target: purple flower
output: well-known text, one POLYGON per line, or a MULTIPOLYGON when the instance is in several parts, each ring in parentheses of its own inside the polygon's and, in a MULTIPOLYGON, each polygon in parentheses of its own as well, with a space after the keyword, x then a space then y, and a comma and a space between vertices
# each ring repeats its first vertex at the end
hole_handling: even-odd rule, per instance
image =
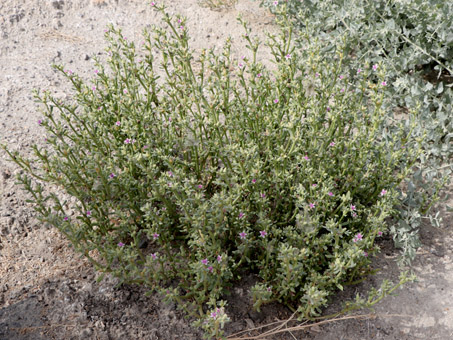
POLYGON ((266 196, 266 194, 265 193, 261 193, 260 196, 261 198, 265 198, 266 196))
POLYGON ((329 146, 333 147, 337 144, 335 142, 331 142, 329 145, 329 146))
POLYGON ((211 266, 209 266, 208 269, 209 272, 212 272, 213 271, 213 267, 211 266))
POLYGON ((96 91, 96 86, 93 86, 92 89, 92 91, 96 91))
POLYGON ((383 86, 386 86, 387 85, 386 81, 384 81, 380 84, 383 86))
POLYGON ((239 218, 241 218, 245 216, 246 215, 242 212, 239 213, 239 218))
POLYGON ((168 175, 169 177, 173 177, 173 175, 172 171, 168 171, 168 175))
POLYGON ((320 75, 317 71, 315 74, 315 77, 319 77, 320 75))
POLYGON ((380 196, 383 196, 387 194, 387 190, 383 189, 382 190, 380 194, 380 196))
POLYGON ((217 262, 220 263, 222 262, 222 257, 223 256, 219 255, 217 257, 217 262))
POLYGON ((357 242, 362 240, 363 239, 363 235, 360 233, 358 233, 358 235, 357 233, 353 239, 353 242, 357 242))
POLYGON ((364 257, 368 257, 368 253, 365 251, 364 250, 363 255, 364 257))
POLYGON ((200 184, 196 187, 198 187, 198 189, 203 189, 203 185, 200 184))
POLYGON ((263 76, 261 75, 263 74, 259 73, 257 74, 257 78, 259 78, 263 76))
POLYGON ((334 195, 330 190, 328 193, 329 196, 333 196, 334 195))
POLYGON ((252 179, 251 183, 252 182, 254 185, 256 183, 256 179, 252 179))
POLYGON ((264 238, 265 237, 267 236, 267 232, 265 230, 261 230, 263 231, 260 231, 260 237, 264 238))
POLYGON ((311 187, 317 187, 317 184, 315 183, 311 185, 313 186, 311 187))
POLYGON ((245 66, 241 63, 239 63, 238 66, 239 68, 243 68, 245 66))
POLYGON ((315 204, 313 203, 309 203, 309 208, 311 209, 315 208, 315 204))
POLYGON ((118 120, 115 124, 116 126, 120 126, 121 124, 120 120, 119 122, 118 120))
POLYGON ((344 79, 344 77, 345 76, 341 75, 339 77, 340 80, 344 79))
POLYGON ((123 247, 125 244, 123 242, 119 242, 118 245, 119 247, 123 247))
POLYGON ((38 121, 39 126, 40 125, 42 124, 42 120, 40 118, 38 121))
POLYGON ((378 231, 378 234, 377 232, 378 236, 382 236, 383 232, 382 234, 382 231, 378 231))
POLYGON ((306 161, 309 161, 310 160, 308 156, 307 155, 303 157, 306 161))
POLYGON ((201 262, 202 264, 207 265, 208 263, 208 259, 206 258, 204 259, 202 259, 201 262))
POLYGON ((278 1, 274 1, 273 4, 275 6, 279 5, 278 4, 278 1))
POLYGON ((151 253, 150 255, 154 261, 155 259, 156 261, 157 255, 157 253, 151 253))
POLYGON ((96 68, 94 71, 95 74, 98 74, 99 72, 96 68))
POLYGON ((160 235, 158 233, 154 233, 153 235, 153 239, 156 240, 158 239, 160 235))
POLYGON ((279 101, 280 100, 276 98, 275 100, 274 98, 274 102, 276 105, 279 101))
POLYGON ((356 210, 356 206, 354 205, 350 205, 350 208, 352 211, 356 210))
POLYGON ((247 233, 245 232, 241 232, 239 235, 241 239, 246 239, 247 233))
POLYGON ((151 6, 155 6, 156 4, 153 0, 150 4, 151 6))
POLYGON ((68 221, 69 219, 66 215, 64 218, 64 221, 68 221))
POLYGON ((331 110, 330 106, 329 108, 328 106, 326 109, 327 112, 330 112, 331 110))
POLYGON ((345 89, 343 87, 340 91, 341 93, 345 92, 345 89))
POLYGON ((360 68, 357 69, 357 74, 361 73, 362 71, 362 69, 360 68))
POLYGON ((130 138, 126 138, 128 139, 125 139, 124 144, 130 144, 132 140, 130 138))
POLYGON ((376 71, 378 67, 377 63, 376 65, 375 63, 372 67, 373 70, 376 71))
POLYGON ((126 90, 125 88, 123 91, 124 94, 127 94, 128 92, 127 88, 126 90))
POLYGON ((288 53, 285 57, 287 60, 291 58, 291 55, 289 54, 288 53))
POLYGON ((86 213, 87 216, 91 216, 91 212, 89 209, 86 213))
POLYGON ((116 175, 114 173, 110 173, 109 177, 112 178, 114 178, 116 175))
POLYGON ((211 311, 210 317, 215 320, 217 318, 217 314, 214 310, 212 313, 211 311))

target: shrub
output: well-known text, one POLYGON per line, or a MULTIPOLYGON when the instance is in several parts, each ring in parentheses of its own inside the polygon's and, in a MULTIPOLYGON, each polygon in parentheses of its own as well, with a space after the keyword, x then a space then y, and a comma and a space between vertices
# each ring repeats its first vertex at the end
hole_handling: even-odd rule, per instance
MULTIPOLYGON (((419 244, 417 230, 421 223, 422 216, 429 212, 440 196, 442 186, 449 180, 452 168, 453 152, 452 142, 453 134, 453 121, 451 117, 453 94, 453 28, 450 22, 453 15, 453 5, 452 1, 436 0, 398 1, 340 0, 286 0, 285 3, 299 33, 308 35, 312 43, 322 44, 322 55, 326 58, 334 58, 339 45, 345 52, 344 64, 346 74, 353 75, 364 63, 377 64, 386 69, 387 97, 387 110, 396 112, 400 116, 406 117, 408 110, 416 109, 419 113, 418 133, 427 133, 423 143, 424 156, 418 160, 414 174, 406 180, 406 191, 400 195, 399 215, 391 230, 397 246, 402 247, 406 260, 412 259, 419 244)), ((266 0, 260 2, 278 12, 283 3, 266 0)), ((431 218, 435 225, 439 225, 439 220, 431 218)))
POLYGON ((221 54, 206 49, 197 54, 188 45, 189 38, 184 18, 170 16, 159 6, 167 27, 144 31, 145 43, 139 47, 123 37, 120 30, 110 27, 106 35, 109 55, 106 65, 98 59, 96 75, 90 84, 61 66, 54 66, 73 84, 74 100, 66 102, 55 99, 49 91, 36 92, 36 97, 43 105, 43 119, 38 122, 47 134, 47 146, 33 146, 34 155, 31 160, 4 147, 14 161, 27 171, 17 179, 33 197, 32 202, 42 221, 53 225, 68 237, 75 249, 90 259, 98 270, 111 273, 125 282, 142 284, 177 302, 205 328, 208 336, 220 336, 223 324, 229 320, 224 308, 229 287, 244 275, 255 274, 258 283, 250 290, 255 308, 275 300, 296 309, 301 318, 317 315, 335 289, 368 273, 369 257, 379 250, 375 239, 387 231, 386 218, 391 215, 401 181, 410 173, 419 153, 420 138, 410 135, 413 123, 411 118, 391 127, 386 123, 388 114, 382 106, 386 86, 382 69, 374 70, 369 64, 354 75, 356 87, 349 86, 349 77, 342 73, 342 55, 335 63, 323 59, 316 48, 296 51, 292 42, 292 28, 288 20, 281 20, 281 36, 269 36, 268 45, 274 57, 275 68, 271 71, 257 61, 259 44, 244 23, 249 52, 237 61, 230 53, 231 42, 227 41, 221 54), (47 195, 45 185, 55 185, 73 199, 64 199, 55 191, 47 195))

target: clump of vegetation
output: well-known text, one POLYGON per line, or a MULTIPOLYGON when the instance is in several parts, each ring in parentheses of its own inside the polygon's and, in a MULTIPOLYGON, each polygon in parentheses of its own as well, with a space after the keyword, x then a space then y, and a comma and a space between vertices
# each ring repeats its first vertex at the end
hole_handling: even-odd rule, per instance
POLYGON ((375 240, 388 231, 386 220, 393 213, 400 183, 411 173, 420 152, 421 137, 415 133, 413 116, 392 126, 387 122, 388 112, 382 107, 387 86, 385 73, 379 65, 363 64, 354 75, 342 73, 343 54, 338 52, 336 62, 326 59, 314 48, 295 50, 293 29, 287 17, 282 17, 280 37, 269 36, 268 46, 274 56, 275 68, 271 71, 257 61, 260 45, 243 22, 248 49, 238 61, 231 54, 228 40, 220 54, 208 49, 196 54, 188 45, 189 37, 184 18, 167 14, 164 8, 156 5, 167 27, 144 32, 144 44, 139 46, 124 38, 120 30, 110 27, 106 35, 109 45, 107 62, 97 62, 94 78, 89 83, 60 65, 55 67, 72 83, 75 94, 72 101, 60 101, 47 91, 35 93, 44 108, 40 125, 47 135, 47 146, 33 146, 34 157, 27 158, 4 147, 14 161, 26 171, 18 180, 32 196, 32 203, 41 219, 59 229, 72 243, 75 249, 91 260, 98 270, 111 273, 125 282, 142 284, 176 302, 204 328, 208 337, 221 337, 223 326, 229 319, 225 309, 229 288, 244 275, 254 274, 258 281, 249 293, 256 308, 273 301, 281 302, 295 310, 301 318, 317 315, 335 290, 369 273, 370 257, 379 250, 375 240), (42 185, 55 185, 71 199, 64 200, 57 192, 47 194, 42 185))
POLYGON ((212 10, 219 10, 232 8, 237 4, 238 0, 199 0, 200 5, 210 8, 212 10))
MULTIPOLYGON (((432 208, 441 196, 441 189, 450 178, 453 167, 453 122, 451 116, 453 97, 453 28, 450 23, 453 12, 453 3, 445 0, 385 1, 355 0, 351 1, 335 0, 294 0, 280 1, 262 0, 262 4, 269 6, 276 14, 284 7, 291 17, 298 34, 303 34, 310 40, 310 44, 319 44, 323 47, 320 51, 324 58, 335 59, 339 47, 345 54, 343 62, 344 72, 351 76, 364 64, 378 64, 386 70, 386 100, 384 104, 389 112, 394 112, 396 119, 405 119, 413 109, 418 112, 418 134, 426 133, 423 143, 424 155, 417 161, 415 174, 407 178, 398 206, 399 215, 391 229, 395 244, 403 249, 404 263, 414 258, 416 249, 419 245, 418 232, 423 216, 432 212, 432 208)), ((439 226, 441 221, 435 216, 428 217, 434 225, 439 226)), ((305 42, 297 48, 306 48, 305 42)), ((350 82, 356 78, 350 77, 350 82)))

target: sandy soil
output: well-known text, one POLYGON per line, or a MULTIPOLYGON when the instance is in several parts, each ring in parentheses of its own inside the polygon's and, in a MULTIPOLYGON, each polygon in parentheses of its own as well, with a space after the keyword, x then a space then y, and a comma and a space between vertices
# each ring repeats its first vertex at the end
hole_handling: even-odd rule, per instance
MULTIPOLYGON (((90 264, 73 251, 68 242, 55 230, 42 225, 36 220, 32 209, 26 202, 27 197, 14 183, 18 168, 8 161, 4 152, 0 154, 0 340, 47 339, 201 339, 201 335, 176 309, 174 305, 164 305, 157 296, 145 297, 143 288, 129 286, 117 287, 116 280, 108 277, 100 283, 95 282, 96 274, 90 264)), ((0 141, 26 153, 31 145, 44 139, 37 124, 40 114, 30 92, 35 88, 48 89, 62 97, 70 93, 70 88, 49 66, 53 63, 61 63, 85 76, 91 76, 94 69, 92 57, 103 53, 103 32, 108 22, 123 27, 125 36, 139 40, 142 28, 160 22, 146 1, 136 0, 0 0, 0 141)), ((275 339, 357 340, 362 339, 453 339, 453 218, 444 213, 443 227, 435 229, 427 225, 421 233, 423 243, 412 269, 418 275, 418 281, 398 290, 398 294, 381 301, 376 307, 376 317, 364 320, 352 319, 314 327, 307 331, 271 337, 275 339)), ((214 11, 201 7, 196 0, 166 0, 169 10, 188 16, 193 48, 221 47, 227 36, 233 36, 235 54, 240 56, 244 48, 238 37, 244 32, 235 20, 239 12, 249 22, 252 30, 262 37, 265 30, 275 30, 272 16, 252 0, 240 0, 233 10, 214 11)), ((287 317, 290 313, 279 305, 268 306, 261 314, 250 311, 249 299, 242 285, 235 289, 228 312, 234 321, 227 326, 228 334, 287 317)), ((399 271, 395 264, 391 241, 383 242, 383 252, 374 263, 383 270, 362 284, 348 289, 334 299, 332 311, 357 293, 378 285, 384 279, 397 280, 399 271)))

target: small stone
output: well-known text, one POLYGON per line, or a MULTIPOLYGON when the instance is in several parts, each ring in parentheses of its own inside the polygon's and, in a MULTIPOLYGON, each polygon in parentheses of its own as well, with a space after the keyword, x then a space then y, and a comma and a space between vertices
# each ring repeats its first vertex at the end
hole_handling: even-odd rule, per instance
POLYGON ((91 328, 87 328, 83 329, 80 333, 81 340, 82 339, 88 337, 90 337, 92 335, 93 331, 91 328))

